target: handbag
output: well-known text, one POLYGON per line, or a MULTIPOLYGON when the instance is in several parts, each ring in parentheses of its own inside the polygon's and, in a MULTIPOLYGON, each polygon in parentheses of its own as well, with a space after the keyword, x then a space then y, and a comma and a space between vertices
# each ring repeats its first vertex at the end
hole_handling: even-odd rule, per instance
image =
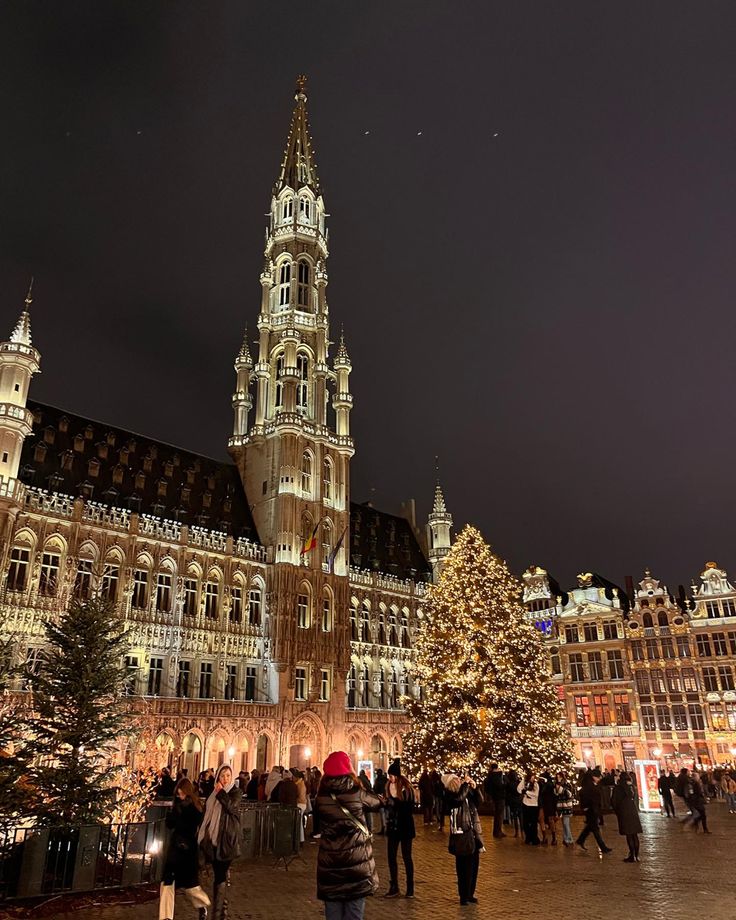
POLYGON ((366 841, 372 841, 373 835, 364 824, 360 821, 346 808, 338 801, 336 796, 334 793, 330 793, 330 797, 338 806, 345 816, 349 819, 352 824, 358 828, 366 841))
POLYGON ((465 830, 463 831, 449 835, 448 850, 456 856, 468 856, 474 854, 476 847, 475 833, 471 830, 465 830))

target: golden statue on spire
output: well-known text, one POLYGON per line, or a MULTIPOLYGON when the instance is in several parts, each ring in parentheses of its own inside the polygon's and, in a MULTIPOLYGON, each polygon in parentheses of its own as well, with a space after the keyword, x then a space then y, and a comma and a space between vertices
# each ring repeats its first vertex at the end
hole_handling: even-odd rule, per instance
POLYGON ((296 83, 296 90, 297 94, 302 94, 306 95, 305 91, 307 82, 307 77, 304 73, 297 76, 296 83))

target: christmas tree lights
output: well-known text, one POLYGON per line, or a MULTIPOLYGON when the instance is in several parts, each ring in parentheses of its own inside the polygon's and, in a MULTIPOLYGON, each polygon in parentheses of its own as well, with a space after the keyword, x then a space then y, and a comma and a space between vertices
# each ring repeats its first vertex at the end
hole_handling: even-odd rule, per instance
POLYGON ((494 760, 504 768, 544 770, 570 769, 573 762, 568 734, 561 720, 560 706, 539 632, 526 620, 518 583, 501 559, 495 556, 477 529, 466 525, 446 558, 438 583, 430 588, 424 623, 418 637, 415 677, 421 689, 420 696, 405 703, 413 724, 404 741, 404 757, 415 770, 432 766, 441 771, 467 771, 482 776, 494 760))

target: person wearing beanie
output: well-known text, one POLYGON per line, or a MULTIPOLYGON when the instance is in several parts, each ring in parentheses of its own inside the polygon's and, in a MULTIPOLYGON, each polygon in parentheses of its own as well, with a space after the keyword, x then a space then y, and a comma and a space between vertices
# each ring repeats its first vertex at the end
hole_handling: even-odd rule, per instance
POLYGON ((317 869, 317 897, 325 903, 325 920, 363 920, 366 898, 373 895, 378 887, 378 879, 372 850, 371 835, 365 823, 365 812, 378 810, 382 805, 382 799, 363 788, 355 775, 350 757, 345 752, 337 751, 329 755, 323 764, 323 774, 315 804, 321 833, 317 869))
POLYGON ((408 779, 401 774, 400 762, 396 759, 388 769, 388 781, 386 789, 386 824, 387 852, 390 875, 390 887, 385 897, 391 898, 399 896, 397 853, 400 845, 406 876, 406 898, 414 898, 414 868, 412 854, 412 842, 416 835, 414 820, 415 797, 413 788, 408 779))

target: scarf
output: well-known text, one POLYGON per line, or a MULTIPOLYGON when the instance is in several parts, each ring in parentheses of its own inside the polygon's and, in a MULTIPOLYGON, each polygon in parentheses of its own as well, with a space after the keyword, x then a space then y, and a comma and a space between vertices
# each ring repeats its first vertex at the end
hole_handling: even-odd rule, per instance
MULTIPOLYGON (((203 820, 198 833, 198 842, 201 844, 208 836, 214 849, 218 845, 222 812, 222 806, 213 792, 207 799, 205 811, 203 820)), ((223 768, 228 767, 231 771, 231 776, 234 777, 234 773, 229 765, 224 765, 219 768, 216 776, 215 783, 216 785, 223 768)), ((224 786, 224 790, 227 794, 232 790, 235 784, 235 779, 233 778, 228 786, 224 786)))

